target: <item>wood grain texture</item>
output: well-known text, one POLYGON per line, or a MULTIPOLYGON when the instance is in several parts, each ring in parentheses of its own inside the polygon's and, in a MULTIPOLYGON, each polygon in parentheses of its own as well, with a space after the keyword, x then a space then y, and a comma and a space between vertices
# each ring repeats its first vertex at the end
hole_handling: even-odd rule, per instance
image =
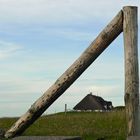
POLYGON ((124 17, 123 24, 124 42, 125 61, 125 102, 126 108, 127 126, 128 130, 127 131, 128 136, 134 136, 139 135, 139 128, 138 128, 140 124, 137 122, 139 122, 138 119, 139 99, 139 79, 138 60, 138 34, 137 15, 137 7, 128 6, 123 8, 123 13, 124 17))
POLYGON ((95 59, 101 54, 116 37, 122 32, 123 28, 123 18, 122 11, 120 11, 117 15, 105 28, 91 44, 75 62, 67 69, 64 73, 43 95, 43 96, 39 98, 21 118, 5 133, 5 137, 8 138, 10 138, 20 134, 28 127, 45 111, 59 96, 63 94, 66 89, 69 88, 72 83, 80 76, 95 59))
POLYGON ((126 139, 129 140, 140 140, 140 137, 138 136, 130 136, 126 139))

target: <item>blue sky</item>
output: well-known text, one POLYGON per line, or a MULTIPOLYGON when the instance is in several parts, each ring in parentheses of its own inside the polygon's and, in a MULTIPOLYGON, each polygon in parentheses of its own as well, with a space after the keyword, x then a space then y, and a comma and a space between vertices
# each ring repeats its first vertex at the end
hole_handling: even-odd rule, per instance
MULTIPOLYGON (((30 105, 46 91, 56 80, 79 56, 90 44, 100 32, 120 10, 125 5, 140 5, 140 0, 108 0, 103 2, 103 0, 28 0, 0 0, 0 78, 0 117, 7 116, 19 116, 26 112, 30 105)), ((45 112, 48 113, 54 113, 60 111, 64 111, 64 104, 68 103, 68 108, 71 109, 85 96, 90 92, 93 92, 93 94, 101 96, 107 100, 111 100, 114 106, 124 104, 123 98, 124 92, 124 81, 123 38, 122 33, 105 51, 63 95, 45 112)))

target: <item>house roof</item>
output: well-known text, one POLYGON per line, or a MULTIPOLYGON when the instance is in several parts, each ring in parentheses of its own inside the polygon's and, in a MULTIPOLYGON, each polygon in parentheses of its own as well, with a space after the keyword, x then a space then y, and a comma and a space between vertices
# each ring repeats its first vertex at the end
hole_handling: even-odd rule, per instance
POLYGON ((80 101, 73 109, 76 110, 108 110, 112 108, 112 102, 108 101, 106 101, 101 97, 94 95, 92 95, 91 93, 89 94, 80 101))

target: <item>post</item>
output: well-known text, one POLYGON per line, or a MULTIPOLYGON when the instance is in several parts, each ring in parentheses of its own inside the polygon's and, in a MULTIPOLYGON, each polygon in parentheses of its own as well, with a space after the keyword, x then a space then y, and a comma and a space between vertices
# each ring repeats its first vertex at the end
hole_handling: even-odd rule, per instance
POLYGON ((67 112, 67 104, 65 104, 65 116, 67 112))
POLYGON ((124 18, 123 23, 124 41, 125 62, 125 100, 126 110, 127 128, 127 135, 130 136, 139 136, 139 127, 140 123, 138 119, 139 109, 139 79, 138 60, 138 30, 137 11, 137 7, 129 6, 123 8, 123 12, 124 18))
POLYGON ((116 37, 122 32, 123 28, 123 17, 122 12, 121 10, 118 14, 106 27, 83 53, 66 71, 43 95, 43 96, 39 98, 23 116, 5 133, 5 137, 8 138, 10 138, 20 134, 21 133, 35 121, 59 96, 63 94, 66 89, 69 88, 72 83, 80 76, 95 59, 101 54, 116 37))

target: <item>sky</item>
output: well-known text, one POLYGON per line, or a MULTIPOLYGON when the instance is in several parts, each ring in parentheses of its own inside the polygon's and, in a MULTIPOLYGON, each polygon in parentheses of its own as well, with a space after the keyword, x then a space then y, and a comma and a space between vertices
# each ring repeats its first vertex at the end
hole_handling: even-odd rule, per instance
MULTIPOLYGON (((20 116, 25 113, 34 102, 46 91, 81 54, 90 44, 102 30, 124 6, 132 5, 135 6, 140 6, 140 0, 105 0, 107 1, 99 0, 0 0, 0 117, 7 117, 20 116)), ((46 114, 64 111, 65 104, 67 104, 69 111, 84 97, 91 92, 94 94, 102 97, 106 100, 112 101, 113 106, 124 105, 124 61, 123 38, 122 33, 97 59, 69 89, 44 113, 46 114)), ((138 25, 140 22, 140 13, 138 10, 139 16, 138 25)), ((139 34, 140 30, 138 30, 139 34)))

